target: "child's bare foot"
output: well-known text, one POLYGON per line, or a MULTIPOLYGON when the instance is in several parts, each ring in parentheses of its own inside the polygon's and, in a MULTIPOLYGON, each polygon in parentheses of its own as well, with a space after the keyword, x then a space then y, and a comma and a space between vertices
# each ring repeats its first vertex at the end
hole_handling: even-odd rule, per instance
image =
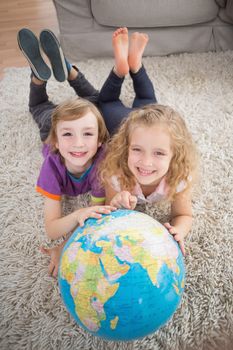
POLYGON ((122 77, 128 74, 129 70, 128 59, 128 31, 126 27, 117 29, 114 33, 113 32, 112 42, 114 53, 115 61, 115 65, 114 70, 117 75, 121 77, 122 77))
POLYGON ((131 35, 130 40, 128 62, 129 68, 131 72, 135 73, 141 68, 142 64, 142 57, 146 46, 149 39, 147 34, 143 33, 135 32, 131 35))
POLYGON ((58 273, 59 263, 62 250, 64 246, 65 242, 64 242, 59 245, 59 246, 51 248, 48 248, 40 247, 40 249, 42 253, 50 256, 50 261, 49 265, 48 270, 50 276, 57 277, 58 273))

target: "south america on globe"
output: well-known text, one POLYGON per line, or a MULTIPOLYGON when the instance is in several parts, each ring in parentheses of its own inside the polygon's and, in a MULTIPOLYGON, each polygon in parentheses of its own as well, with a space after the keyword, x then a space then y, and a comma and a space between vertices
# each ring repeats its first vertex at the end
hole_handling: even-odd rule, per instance
POLYGON ((148 215, 140 212, 120 209, 115 211, 108 215, 103 215, 101 219, 88 219, 83 227, 78 227, 67 242, 63 250, 60 262, 58 279, 61 296, 68 311, 79 325, 89 332, 106 340, 127 341, 141 338, 157 330, 169 320, 176 310, 180 302, 184 287, 185 273, 184 263, 181 251, 177 243, 163 225, 148 215))

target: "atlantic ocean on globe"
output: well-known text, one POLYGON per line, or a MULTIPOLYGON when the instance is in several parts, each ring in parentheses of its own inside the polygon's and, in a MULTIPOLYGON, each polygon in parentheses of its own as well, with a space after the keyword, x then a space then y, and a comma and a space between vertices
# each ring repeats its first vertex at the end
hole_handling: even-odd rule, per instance
POLYGON ((157 330, 167 322, 176 310, 180 302, 184 287, 185 270, 182 254, 178 245, 163 225, 148 215, 136 211, 126 210, 117 210, 109 215, 105 215, 100 219, 88 219, 82 228, 77 228, 64 247, 59 266, 59 286, 61 295, 66 308, 78 324, 91 333, 107 340, 126 341, 143 337, 157 330))

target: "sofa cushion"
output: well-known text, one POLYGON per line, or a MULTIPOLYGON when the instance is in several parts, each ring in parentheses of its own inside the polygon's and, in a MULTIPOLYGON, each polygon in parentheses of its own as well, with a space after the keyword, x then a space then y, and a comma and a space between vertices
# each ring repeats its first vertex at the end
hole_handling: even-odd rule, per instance
POLYGON ((144 1, 140 0, 91 0, 91 8, 93 16, 100 25, 120 27, 118 26, 137 27, 137 28, 144 27, 149 27, 180 26, 201 23, 213 20, 216 16, 218 14, 219 8, 215 0, 174 0, 170 1, 160 0, 148 0, 144 1))
POLYGON ((225 8, 226 4, 226 1, 228 0, 215 0, 218 5, 223 8, 225 8))
POLYGON ((225 8, 220 10, 220 18, 224 21, 228 23, 233 23, 233 0, 227 0, 226 2, 226 6, 225 8))

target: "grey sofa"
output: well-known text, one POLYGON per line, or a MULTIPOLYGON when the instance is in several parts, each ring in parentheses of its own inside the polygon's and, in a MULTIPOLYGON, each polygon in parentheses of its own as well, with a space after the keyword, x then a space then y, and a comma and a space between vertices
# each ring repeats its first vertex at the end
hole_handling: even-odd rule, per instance
POLYGON ((130 31, 143 31, 149 34, 150 38, 149 44, 146 49, 145 55, 164 55, 183 52, 197 52, 216 51, 233 49, 233 0, 113 0, 53 0, 56 9, 59 26, 61 44, 68 59, 73 61, 90 58, 101 57, 112 57, 111 36, 116 27, 127 26, 130 31))

